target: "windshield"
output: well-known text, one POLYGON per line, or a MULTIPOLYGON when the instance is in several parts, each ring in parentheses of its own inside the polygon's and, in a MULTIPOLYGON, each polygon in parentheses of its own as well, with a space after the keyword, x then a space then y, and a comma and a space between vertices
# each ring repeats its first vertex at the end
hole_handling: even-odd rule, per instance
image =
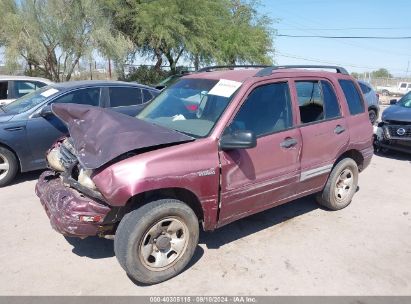
POLYGON ((409 93, 408 93, 401 98, 397 104, 403 107, 410 108, 411 108, 411 92, 409 93))
POLYGON ((16 114, 25 112, 31 109, 36 106, 41 104, 49 97, 59 92, 58 90, 49 86, 46 86, 35 91, 22 97, 3 107, 4 111, 10 113, 14 113, 16 114))
POLYGON ((196 137, 204 137, 208 135, 234 95, 234 92, 240 87, 241 83, 225 80, 195 79, 182 79, 165 90, 137 115, 137 118, 147 121, 196 137), (234 86, 227 89, 223 92, 221 90, 221 84, 226 85, 225 81, 234 86))

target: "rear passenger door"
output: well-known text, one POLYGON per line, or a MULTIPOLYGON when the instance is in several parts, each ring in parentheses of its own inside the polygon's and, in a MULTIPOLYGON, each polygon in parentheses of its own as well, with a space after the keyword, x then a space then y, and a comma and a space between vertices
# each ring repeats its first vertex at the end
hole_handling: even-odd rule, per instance
POLYGON ((225 132, 233 132, 239 130, 246 130, 254 132, 257 138, 257 144, 255 148, 247 149, 239 149, 219 152, 221 167, 221 206, 219 220, 219 225, 233 221, 250 213, 254 213, 280 203, 295 194, 295 189, 299 176, 299 157, 301 150, 301 139, 299 131, 295 126, 295 122, 292 111, 292 105, 288 82, 269 83, 257 86, 251 90, 230 124, 226 128, 225 132))
POLYGON ((323 187, 330 171, 336 159, 347 146, 349 139, 349 135, 347 123, 342 113, 335 89, 332 83, 324 79, 301 79, 294 82, 295 95, 297 100, 299 112, 298 117, 302 139, 301 172, 300 181, 297 192, 302 193, 323 187))
POLYGON ((130 87, 108 87, 109 103, 109 107, 114 111, 128 115, 133 116, 137 115, 143 106, 143 96, 142 92, 140 88, 130 87))

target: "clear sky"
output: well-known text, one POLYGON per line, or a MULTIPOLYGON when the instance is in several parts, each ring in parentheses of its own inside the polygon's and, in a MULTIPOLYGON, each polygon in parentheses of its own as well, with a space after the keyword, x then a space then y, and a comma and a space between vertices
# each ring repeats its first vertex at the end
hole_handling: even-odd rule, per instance
MULTIPOLYGON (((279 34, 296 35, 355 36, 411 36, 411 0, 268 0, 261 0, 260 12, 278 21, 273 24, 279 34)), ((408 76, 411 76, 411 39, 397 40, 347 39, 296 38, 282 37, 275 37, 274 44, 276 51, 274 59, 277 64, 336 64, 344 66, 351 72, 361 72, 374 70, 382 67, 387 69, 396 76, 405 76, 409 60, 408 76)))

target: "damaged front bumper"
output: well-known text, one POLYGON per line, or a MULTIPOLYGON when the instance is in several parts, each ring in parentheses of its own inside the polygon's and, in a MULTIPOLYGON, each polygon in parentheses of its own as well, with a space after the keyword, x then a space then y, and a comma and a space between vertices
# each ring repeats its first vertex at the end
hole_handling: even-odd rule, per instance
POLYGON ((395 125, 393 124, 379 123, 379 125, 374 127, 374 145, 377 150, 384 148, 405 153, 411 153, 411 124, 405 125, 407 124, 395 125))
POLYGON ((47 214, 50 219, 51 225, 56 231, 64 235, 82 237, 109 234, 113 228, 110 213, 113 209, 102 202, 84 195, 76 190, 65 185, 59 175, 52 171, 47 171, 42 173, 36 185, 35 191, 41 202, 47 214))

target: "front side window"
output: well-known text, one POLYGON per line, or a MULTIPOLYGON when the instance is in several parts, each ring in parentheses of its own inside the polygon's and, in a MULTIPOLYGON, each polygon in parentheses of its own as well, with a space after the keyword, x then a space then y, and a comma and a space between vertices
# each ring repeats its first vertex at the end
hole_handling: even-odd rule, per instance
POLYGON ((73 91, 60 97, 56 99, 53 103, 71 103, 87 105, 95 106, 99 106, 100 90, 100 88, 88 88, 84 89, 81 89, 73 91))
POLYGON ((114 87, 113 87, 111 87, 110 89, 109 87, 110 105, 111 107, 115 107, 128 106, 137 105, 142 103, 142 98, 141 89, 139 88, 114 87))
POLYGON ((411 92, 405 95, 398 101, 397 105, 407 108, 411 108, 411 92))
POLYGON ((14 89, 16 98, 18 98, 30 93, 34 91, 40 87, 36 86, 36 82, 24 81, 15 81, 14 84, 14 89))
POLYGON ((163 91, 137 115, 137 118, 196 137, 204 137, 208 135, 235 94, 235 92, 226 97, 225 94, 209 94, 213 88, 218 87, 219 80, 209 79, 185 79, 183 78, 163 91))
POLYGON ((346 80, 340 79, 339 82, 344 93, 349 109, 351 115, 354 115, 365 112, 365 108, 363 102, 359 93, 356 88, 354 83, 350 80, 346 80))
POLYGON ((231 132, 241 130, 253 131, 257 137, 263 136, 269 134, 290 128, 292 125, 292 116, 291 103, 288 83, 274 83, 255 88, 249 95, 232 122, 226 132, 231 132))
POLYGON ((407 86, 407 84, 405 83, 401 83, 400 88, 406 88, 407 86))

